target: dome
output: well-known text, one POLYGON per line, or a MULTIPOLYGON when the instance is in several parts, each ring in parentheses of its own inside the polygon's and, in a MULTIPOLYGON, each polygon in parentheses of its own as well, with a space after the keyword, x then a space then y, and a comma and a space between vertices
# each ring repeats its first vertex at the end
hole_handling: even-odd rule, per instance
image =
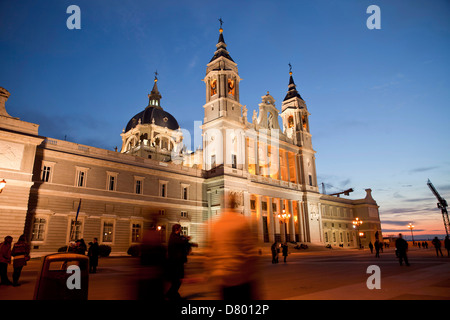
POLYGON ((167 127, 168 129, 175 130, 179 129, 179 125, 176 119, 169 113, 165 111, 160 108, 152 106, 148 106, 145 110, 135 115, 128 123, 126 127, 125 133, 134 128, 138 125, 140 119, 140 124, 153 124, 163 127, 167 127))

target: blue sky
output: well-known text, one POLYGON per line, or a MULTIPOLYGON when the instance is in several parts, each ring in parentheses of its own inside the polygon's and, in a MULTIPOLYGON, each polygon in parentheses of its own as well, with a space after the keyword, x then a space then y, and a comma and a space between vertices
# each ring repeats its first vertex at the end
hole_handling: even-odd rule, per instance
POLYGON ((378 203, 384 234, 409 233, 406 224, 414 222, 416 234, 445 234, 441 212, 436 207, 436 200, 426 184, 428 177, 443 197, 450 201, 450 157, 447 123, 450 118, 450 64, 448 58, 450 47, 450 3, 446 1, 385 0, 251 1, 175 1, 61 0, 19 1, 5 0, 0 3, 0 85, 12 93, 7 105, 8 113, 23 120, 40 124, 40 135, 108 149, 121 146, 120 134, 130 118, 145 108, 153 84, 154 72, 158 71, 162 107, 175 116, 181 127, 192 131, 194 121, 202 121, 205 98, 204 75, 218 39, 219 17, 224 20, 224 35, 230 54, 237 64, 241 78, 240 98, 251 114, 268 90, 275 99, 279 109, 286 93, 289 77, 288 63, 292 63, 294 80, 308 107, 319 184, 324 182, 328 193, 354 188, 351 198, 365 197, 365 188, 370 188, 378 203), (68 30, 66 8, 73 3, 81 8, 81 30, 68 30), (378 5, 381 11, 381 30, 369 30, 365 24, 369 16, 366 12, 369 5, 378 5))

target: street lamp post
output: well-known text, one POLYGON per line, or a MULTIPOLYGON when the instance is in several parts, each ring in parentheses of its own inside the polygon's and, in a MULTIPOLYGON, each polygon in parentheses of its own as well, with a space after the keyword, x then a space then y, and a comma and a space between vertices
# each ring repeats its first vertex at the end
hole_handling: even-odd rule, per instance
POLYGON ((413 230, 415 226, 411 223, 409 223, 408 228, 410 229, 413 243, 414 246, 415 244, 413 236, 413 230))
POLYGON ((285 209, 283 209, 282 212, 282 214, 278 214, 278 218, 280 219, 280 223, 284 223, 285 229, 285 242, 287 242, 287 221, 291 216, 288 212, 287 214, 285 209))
POLYGON ((361 248, 361 241, 360 236, 361 238, 361 233, 359 231, 360 226, 363 222, 364 221, 360 220, 357 216, 354 221, 351 223, 353 223, 353 227, 357 229, 358 236, 358 240, 359 248, 361 248))

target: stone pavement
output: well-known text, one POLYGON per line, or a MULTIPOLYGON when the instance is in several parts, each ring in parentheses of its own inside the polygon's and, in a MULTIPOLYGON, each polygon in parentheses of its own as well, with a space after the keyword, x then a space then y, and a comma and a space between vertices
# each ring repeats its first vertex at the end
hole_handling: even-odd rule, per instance
MULTIPOLYGON (((299 251, 293 249, 284 264, 281 255, 279 264, 271 264, 270 248, 263 247, 260 257, 259 292, 261 300, 450 300, 450 259, 445 251, 444 257, 436 257, 434 249, 411 249, 408 255, 411 266, 400 266, 392 248, 385 250, 378 259, 368 250, 344 249, 325 249, 315 248, 299 251), (369 289, 366 283, 371 274, 367 272, 367 268, 372 265, 378 266, 380 271, 380 289, 369 289)), ((100 259, 98 273, 89 275, 89 300, 131 300, 136 298, 136 285, 141 267, 138 259, 130 257, 109 257, 100 259)), ((208 267, 206 258, 199 249, 191 255, 186 266, 186 277, 180 289, 181 295, 188 300, 218 300, 218 293, 208 280, 208 267)), ((23 270, 21 280, 22 285, 18 287, 0 286, 0 300, 32 300, 36 279, 40 265, 40 259, 32 259, 23 270)), ((12 266, 8 266, 8 273, 11 279, 12 273, 12 266)))

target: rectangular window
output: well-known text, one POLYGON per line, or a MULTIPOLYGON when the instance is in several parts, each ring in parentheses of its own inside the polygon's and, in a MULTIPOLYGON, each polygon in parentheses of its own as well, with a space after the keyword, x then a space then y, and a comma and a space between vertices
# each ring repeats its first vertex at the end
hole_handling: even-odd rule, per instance
POLYGON ((309 185, 312 186, 313 186, 312 177, 312 175, 309 175, 309 185))
POLYGON ((167 183, 165 182, 160 182, 160 196, 163 197, 167 197, 167 183))
POLYGON ((74 241, 78 240, 82 238, 82 221, 79 220, 75 222, 75 219, 72 219, 71 221, 70 234, 70 241, 74 241))
POLYGON ((140 180, 136 180, 135 183, 135 193, 138 194, 142 194, 142 181, 140 180))
POLYGON ((237 167, 237 156, 234 154, 232 154, 232 168, 236 169, 237 167))
POLYGON ((159 215, 162 216, 166 215, 165 214, 165 210, 164 209, 160 209, 159 211, 159 215))
POLYGON ((277 212, 277 204, 276 203, 272 203, 272 210, 274 213, 277 212))
POLYGON ((181 217, 183 218, 187 218, 188 216, 188 215, 187 211, 181 211, 181 217))
POLYGON ((189 185, 187 184, 181 184, 181 198, 184 200, 188 200, 189 198, 189 185))
POLYGON ((183 227, 182 225, 180 234, 184 236, 188 236, 188 227, 183 227))
POLYGON ((31 240, 34 241, 43 241, 45 232, 46 219, 40 218, 35 218, 34 220, 33 227, 32 236, 31 240))
POLYGON ((107 190, 112 191, 116 191, 117 183, 117 181, 118 173, 112 172, 107 172, 107 190))
POLYGON ((105 242, 112 242, 113 240, 114 222, 110 221, 104 221, 103 226, 103 232, 102 241, 105 242))
POLYGON ((267 211, 267 202, 265 201, 260 202, 262 203, 262 209, 263 211, 267 211))
POLYGON ((44 165, 42 171, 42 181, 47 182, 49 182, 50 178, 51 167, 49 166, 44 165))
POLYGON ((110 191, 114 191, 115 189, 115 177, 113 176, 109 176, 108 186, 108 190, 110 191))
POLYGON ((141 233, 142 229, 142 225, 139 223, 133 223, 132 226, 132 237, 131 241, 134 242, 140 242, 141 233))
POLYGON ((254 199, 250 200, 250 206, 251 210, 255 210, 256 208, 256 200, 252 200, 254 199))
POLYGON ((87 181, 87 174, 89 169, 87 168, 80 167, 76 167, 76 177, 75 186, 80 187, 86 187, 87 181))

